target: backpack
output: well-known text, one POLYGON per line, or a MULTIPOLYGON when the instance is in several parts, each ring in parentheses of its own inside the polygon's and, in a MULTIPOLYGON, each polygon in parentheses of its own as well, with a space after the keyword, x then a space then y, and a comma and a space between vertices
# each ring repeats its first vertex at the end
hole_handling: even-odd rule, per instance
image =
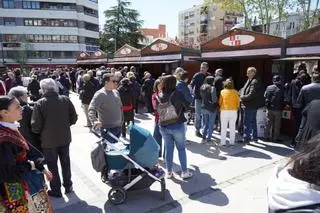
POLYGON ((175 124, 179 119, 179 113, 177 113, 176 108, 172 104, 170 101, 171 98, 173 93, 172 93, 169 98, 167 102, 165 102, 161 103, 159 98, 160 97, 156 96, 157 100, 159 103, 156 109, 159 115, 159 122, 161 126, 166 126, 171 124, 175 124))
POLYGON ((202 100, 202 108, 203 108, 212 112, 215 112, 217 107, 217 103, 212 101, 212 93, 215 92, 216 92, 214 88, 215 87, 205 87, 207 88, 202 88, 200 89, 200 93, 202 100))
POLYGON ((106 165, 105 155, 104 150, 104 146, 103 141, 99 141, 93 144, 91 152, 91 159, 92 165, 95 171, 100 172, 102 172, 104 168, 106 165))

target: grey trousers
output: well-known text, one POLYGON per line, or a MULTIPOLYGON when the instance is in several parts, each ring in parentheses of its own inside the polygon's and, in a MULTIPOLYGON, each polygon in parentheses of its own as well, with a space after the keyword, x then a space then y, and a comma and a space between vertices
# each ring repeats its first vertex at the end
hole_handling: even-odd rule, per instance
POLYGON ((89 105, 87 104, 82 104, 82 107, 87 120, 87 126, 91 126, 91 123, 89 119, 88 113, 88 109, 89 105))
POLYGON ((274 141, 279 139, 281 126, 282 115, 282 111, 280 110, 267 110, 267 123, 265 131, 265 138, 269 138, 274 140, 274 141))

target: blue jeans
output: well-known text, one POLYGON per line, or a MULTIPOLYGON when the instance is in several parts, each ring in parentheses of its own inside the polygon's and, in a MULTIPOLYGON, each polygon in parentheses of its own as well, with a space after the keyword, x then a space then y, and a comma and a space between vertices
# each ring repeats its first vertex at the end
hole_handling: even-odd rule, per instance
POLYGON ((118 141, 116 140, 108 134, 107 133, 109 132, 113 134, 114 135, 119 138, 121 134, 122 130, 122 127, 116 127, 112 128, 106 128, 101 130, 101 136, 105 139, 111 143, 115 143, 118 141))
POLYGON ((162 135, 165 145, 165 156, 167 171, 170 172, 172 171, 173 159, 174 149, 175 145, 178 151, 178 152, 180 164, 182 171, 183 172, 187 171, 187 162, 185 144, 185 135, 186 133, 184 124, 180 124, 178 128, 172 129, 160 126, 160 131, 162 135))
POLYGON ((244 109, 244 124, 243 122, 244 128, 244 141, 256 140, 258 139, 257 134, 257 122, 256 118, 257 114, 257 110, 253 109, 244 109), (252 137, 251 139, 251 135, 252 133, 252 137))
POLYGON ((202 110, 203 118, 203 133, 202 131, 203 138, 210 139, 211 139, 213 133, 216 117, 216 112, 212 112, 208 110, 204 109, 202 110))
POLYGON ((159 124, 155 124, 153 135, 154 139, 156 140, 160 147, 159 156, 160 158, 162 155, 162 136, 160 132, 160 128, 159 124))
POLYGON ((197 131, 200 131, 202 124, 201 113, 202 115, 202 107, 201 109, 202 101, 199 99, 195 99, 195 127, 197 131))

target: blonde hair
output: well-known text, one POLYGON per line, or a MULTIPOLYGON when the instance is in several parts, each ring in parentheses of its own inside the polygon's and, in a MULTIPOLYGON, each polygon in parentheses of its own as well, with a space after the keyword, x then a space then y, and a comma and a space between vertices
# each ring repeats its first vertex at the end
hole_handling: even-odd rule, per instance
POLYGON ((130 72, 127 73, 126 76, 128 79, 132 79, 130 78, 135 77, 135 74, 134 73, 130 71, 130 72))

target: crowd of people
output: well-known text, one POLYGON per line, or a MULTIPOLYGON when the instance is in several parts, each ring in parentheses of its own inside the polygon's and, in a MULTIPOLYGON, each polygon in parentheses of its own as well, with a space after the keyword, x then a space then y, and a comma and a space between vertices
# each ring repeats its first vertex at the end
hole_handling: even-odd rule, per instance
MULTIPOLYGON (((135 113, 143 113, 143 107, 154 116, 154 138, 160 146, 159 157, 164 159, 168 178, 173 178, 175 174, 172 169, 174 148, 177 147, 181 170, 181 179, 189 179, 194 175, 187 167, 186 140, 187 122, 186 114, 194 107, 196 136, 202 138, 202 143, 216 144, 224 147, 234 146, 236 142, 245 143, 258 140, 257 127, 257 112, 260 107, 267 107, 267 123, 264 136, 266 141, 281 143, 280 132, 283 108, 291 108, 296 122, 296 134, 291 143, 296 147, 297 153, 281 170, 286 179, 288 175, 311 184, 319 185, 316 177, 309 179, 308 175, 318 176, 317 166, 313 164, 319 155, 314 151, 318 149, 320 122, 316 119, 320 102, 320 74, 318 67, 314 67, 310 77, 304 66, 300 67, 294 80, 286 84, 281 76, 273 75, 272 84, 265 88, 255 67, 248 67, 247 72, 248 79, 239 91, 234 88, 233 78, 225 78, 223 69, 216 69, 213 75, 209 72, 209 64, 203 61, 199 72, 195 73, 189 83, 188 72, 179 66, 171 75, 164 74, 155 79, 150 72, 138 73, 135 67, 125 67, 118 69, 101 67, 95 70, 73 69, 33 69, 30 74, 31 79, 27 86, 23 83, 20 70, 9 71, 4 81, 0 81, 0 201, 0 207, 12 211, 19 208, 27 211, 33 201, 23 193, 19 194, 17 202, 12 203, 10 191, 6 190, 9 186, 26 193, 29 189, 22 180, 32 171, 39 171, 50 183, 49 196, 62 197, 61 184, 67 194, 73 191, 71 176, 69 148, 71 137, 70 126, 76 124, 78 116, 73 104, 68 97, 71 91, 78 93, 86 120, 85 127, 101 130, 102 137, 110 141, 116 141, 106 132, 110 132, 117 137, 127 137, 127 126, 134 121, 135 113), (60 179, 57 164, 58 158, 61 164, 63 184, 60 179), (212 135, 215 130, 220 133, 220 142, 212 135), (241 135, 242 140, 236 141, 236 131, 241 135), (28 95, 32 103, 28 103, 28 95), (228 130, 230 138, 226 138, 228 130), (310 169, 307 173, 302 170, 310 169)), ((272 183, 268 194, 272 200, 277 189, 272 183)), ((272 204, 271 210, 284 207, 277 204, 272 204)), ((276 177, 273 182, 278 182, 276 177)), ((40 188, 45 188, 43 183, 40 188)), ((49 205, 42 208, 50 208, 49 205)))

